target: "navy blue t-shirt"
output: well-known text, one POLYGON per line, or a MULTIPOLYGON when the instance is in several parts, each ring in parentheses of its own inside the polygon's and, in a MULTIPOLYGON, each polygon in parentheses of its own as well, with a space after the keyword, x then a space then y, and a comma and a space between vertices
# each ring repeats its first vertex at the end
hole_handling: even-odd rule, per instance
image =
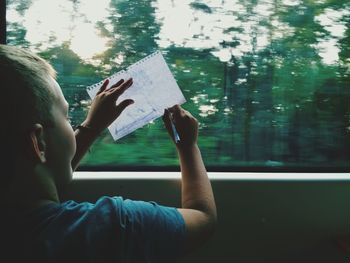
POLYGON ((183 218, 176 208, 161 206, 154 202, 124 200, 120 197, 102 197, 95 204, 86 202, 80 203, 69 201, 59 204, 50 204, 29 213, 23 214, 10 210, 2 219, 10 219, 6 222, 1 222, 2 233, 7 233, 0 238, 3 243, 1 244, 2 256, 10 257, 5 262, 15 262, 25 260, 25 262, 105 262, 174 262, 182 254, 185 232, 185 224, 183 218))

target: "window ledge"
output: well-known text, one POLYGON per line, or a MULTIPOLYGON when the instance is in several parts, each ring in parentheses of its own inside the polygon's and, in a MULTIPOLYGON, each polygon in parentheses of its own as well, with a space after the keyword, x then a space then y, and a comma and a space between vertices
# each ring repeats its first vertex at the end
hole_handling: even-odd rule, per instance
MULTIPOLYGON (((208 172, 209 180, 227 180, 250 181, 301 181, 350 181, 350 173, 300 173, 302 172, 294 173, 278 173, 274 172, 272 173, 264 172, 260 173, 256 172, 208 172)), ((132 172, 128 171, 122 172, 121 171, 115 172, 95 172, 78 171, 73 174, 73 180, 94 180, 98 179, 103 180, 109 179, 118 180, 167 180, 180 179, 181 176, 180 172, 132 172)))

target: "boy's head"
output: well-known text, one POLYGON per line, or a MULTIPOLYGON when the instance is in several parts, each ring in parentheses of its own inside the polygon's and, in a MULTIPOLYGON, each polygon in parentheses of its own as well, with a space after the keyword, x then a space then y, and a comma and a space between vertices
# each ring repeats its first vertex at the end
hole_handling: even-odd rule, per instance
POLYGON ((75 144, 73 131, 67 119, 68 110, 67 105, 60 88, 55 80, 55 71, 47 62, 36 55, 26 50, 10 46, 0 45, 1 102, 0 106, 1 128, 1 149, 4 154, 1 160, 1 166, 7 173, 1 177, 0 185, 5 186, 11 182, 17 171, 23 172, 21 168, 29 169, 27 173, 36 172, 38 165, 46 168, 39 171, 44 171, 55 180, 56 185, 61 183, 57 173, 61 173, 63 177, 67 177, 69 172, 71 158, 75 151, 75 144))

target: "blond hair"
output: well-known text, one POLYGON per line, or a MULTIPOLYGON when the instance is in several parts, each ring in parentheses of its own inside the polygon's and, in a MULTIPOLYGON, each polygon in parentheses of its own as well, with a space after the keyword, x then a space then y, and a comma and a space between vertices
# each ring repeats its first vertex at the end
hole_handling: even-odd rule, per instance
POLYGON ((50 89, 48 88, 51 82, 50 77, 55 78, 56 74, 53 68, 46 61, 28 50, 6 45, 0 45, 0 92, 1 96, 0 107, 1 125, 0 132, 2 148, 7 157, 1 160, 6 166, 12 163, 15 157, 14 154, 21 150, 21 142, 25 135, 26 130, 32 125, 36 123, 46 124, 51 122, 51 108, 54 96, 50 89))

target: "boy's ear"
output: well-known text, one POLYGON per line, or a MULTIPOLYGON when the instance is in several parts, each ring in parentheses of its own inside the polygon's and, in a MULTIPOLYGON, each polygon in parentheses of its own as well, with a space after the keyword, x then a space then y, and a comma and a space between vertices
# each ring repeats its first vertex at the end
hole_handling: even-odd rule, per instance
POLYGON ((44 130, 42 125, 40 124, 34 124, 31 129, 29 136, 29 146, 28 144, 29 149, 28 150, 30 154, 36 162, 45 163, 46 161, 46 146, 44 138, 44 130))

